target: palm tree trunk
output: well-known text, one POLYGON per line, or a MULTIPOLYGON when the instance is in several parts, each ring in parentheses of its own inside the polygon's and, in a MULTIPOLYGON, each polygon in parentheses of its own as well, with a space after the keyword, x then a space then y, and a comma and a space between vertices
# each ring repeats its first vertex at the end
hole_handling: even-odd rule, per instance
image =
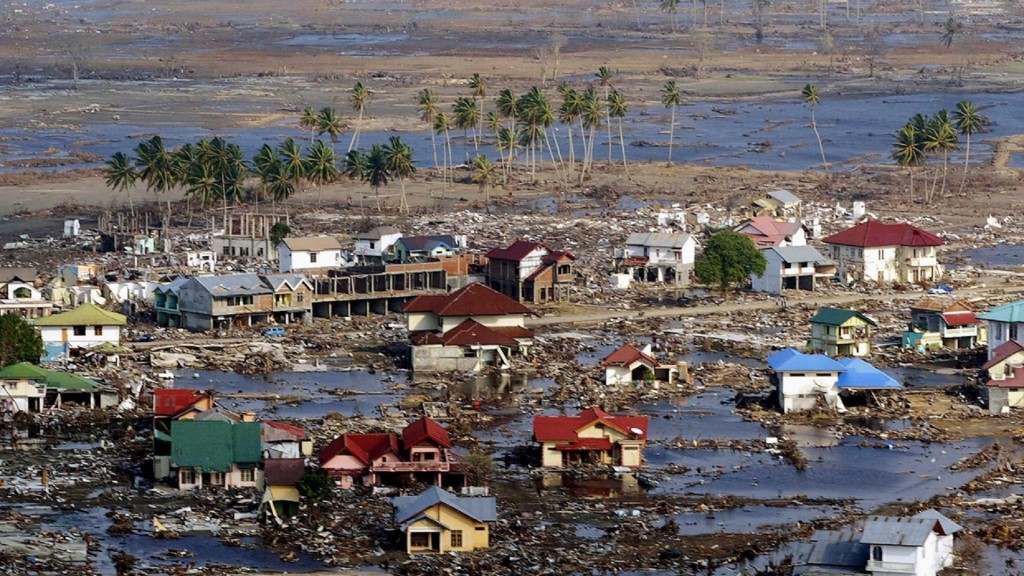
POLYGON ((913 189, 914 191, 914 173, 912 167, 908 167, 909 176, 910 180, 909 191, 909 199, 912 207, 914 200, 913 189))
POLYGON ((405 185, 405 179, 399 176, 399 180, 401 188, 400 211, 407 213, 409 212, 409 208, 407 202, 406 192, 405 185))
POLYGON ((817 141, 819 145, 819 150, 821 155, 822 161, 823 169, 826 175, 828 174, 828 167, 823 148, 822 142, 816 123, 815 109, 812 105, 812 128, 816 136, 817 141))
POLYGON ((438 161, 436 141, 436 134, 434 130, 431 130, 432 142, 432 146, 434 165, 436 171, 438 167, 438 161))
POLYGON ((670 137, 668 157, 668 161, 667 165, 671 166, 672 162, 672 153, 674 137, 674 132, 676 113, 676 105, 672 105, 672 109, 670 129, 670 137))
POLYGON ((938 197, 940 198, 944 196, 946 186, 948 170, 948 150, 944 149, 943 154, 943 163, 942 178, 942 182, 938 197))
POLYGON ((363 109, 364 108, 360 107, 359 114, 356 127, 353 133, 353 136, 348 147, 348 151, 350 151, 358 146, 358 141, 360 133, 360 128, 362 123, 363 117, 363 109))
POLYGON ((958 191, 958 195, 962 194, 965 184, 968 172, 970 152, 971 136, 970 131, 966 135, 965 160, 964 169, 961 182, 958 191))
POLYGON ((621 115, 618 119, 618 127, 620 139, 620 146, 621 150, 624 169, 626 174, 627 178, 630 178, 627 162, 626 151, 624 143, 623 128, 623 121, 621 115))
POLYGON ((544 142, 548 149, 549 155, 555 168, 556 176, 557 177, 564 182, 565 177, 563 172, 560 168, 561 162, 560 151, 559 153, 559 157, 556 161, 556 159, 546 130, 543 130, 544 142))
POLYGON ((571 120, 567 123, 568 135, 568 143, 569 165, 568 170, 569 174, 573 174, 575 171, 575 163, 574 140, 571 120))

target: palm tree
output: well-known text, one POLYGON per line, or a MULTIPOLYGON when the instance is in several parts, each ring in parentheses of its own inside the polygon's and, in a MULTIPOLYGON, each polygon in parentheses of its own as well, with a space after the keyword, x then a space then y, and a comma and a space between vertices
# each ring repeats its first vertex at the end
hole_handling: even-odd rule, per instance
POLYGON ((558 88, 558 92, 563 96, 563 101, 558 111, 558 121, 566 125, 568 130, 569 160, 568 172, 572 174, 575 170, 575 154, 573 132, 573 123, 579 118, 582 108, 582 98, 579 92, 573 88, 566 82, 562 82, 558 88))
POLYGON ((914 168, 923 165, 925 158, 922 142, 917 129, 912 122, 908 122, 895 135, 896 139, 893 145, 892 159, 901 166, 907 168, 910 180, 909 191, 910 204, 913 204, 913 182, 914 168))
POLYGON ((472 164, 473 171, 472 180, 478 184, 481 193, 485 195, 485 201, 489 210, 490 204, 490 196, 489 192, 490 188, 494 183, 497 176, 495 167, 488 157, 484 155, 477 155, 472 164))
POLYGON ((678 31, 678 22, 677 13, 679 0, 660 0, 660 9, 671 14, 672 18, 672 27, 673 31, 678 31))
MULTIPOLYGON (((434 116, 433 133, 445 136, 442 144, 442 148, 444 163, 442 173, 442 195, 447 188, 447 178, 449 171, 449 166, 453 165, 452 156, 450 134, 449 130, 451 122, 445 112, 440 111, 434 116)), ((452 182, 454 185, 454 175, 452 175, 452 182)))
POLYGON ((592 167, 594 159, 594 149, 596 137, 596 130, 605 119, 606 109, 602 106, 600 98, 593 86, 589 86, 584 92, 582 96, 582 112, 580 117, 581 129, 589 130, 589 135, 587 139, 587 148, 584 162, 584 166, 580 175, 580 184, 583 182, 587 169, 592 167))
POLYGON ((106 183, 112 190, 126 192, 128 199, 131 213, 134 218, 135 213, 131 194, 131 189, 135 184, 138 177, 138 173, 133 162, 128 156, 121 152, 116 152, 106 163, 108 167, 103 171, 106 178, 106 183))
POLYGON ((497 137, 497 146, 500 152, 504 152, 508 162, 507 166, 503 166, 503 180, 507 182, 507 175, 511 170, 512 164, 512 160, 517 151, 520 135, 519 131, 514 127, 502 126, 498 132, 497 137))
POLYGON ((303 111, 300 117, 300 127, 310 130, 310 142, 312 143, 315 134, 320 125, 320 119, 315 110, 311 107, 306 107, 303 111))
POLYGON ((816 137, 821 155, 823 168, 826 174, 828 174, 828 165, 826 160, 822 142, 816 123, 816 108, 820 101, 820 95, 815 86, 811 84, 806 84, 801 93, 803 98, 804 102, 810 105, 811 113, 811 125, 816 137))
POLYGON ((399 136, 392 136, 384 147, 384 152, 386 159, 386 166, 389 176, 398 178, 401 188, 400 211, 408 212, 409 208, 406 199, 405 182, 416 170, 411 147, 404 143, 399 136))
POLYGON ((683 103, 682 93, 675 80, 668 80, 665 84, 661 91, 661 100, 662 104, 671 109, 670 139, 668 157, 668 165, 672 164, 672 152, 674 140, 674 133, 676 113, 677 107, 683 103))
POLYGON ((372 92, 365 86, 361 82, 357 82, 350 91, 349 102, 350 106, 358 113, 358 120, 354 130, 353 137, 348 148, 349 151, 357 147, 365 108, 371 100, 372 96, 372 92))
POLYGON ((344 121, 336 112, 334 108, 330 107, 326 107, 321 109, 317 116, 317 129, 319 134, 327 134, 331 140, 332 146, 332 150, 338 139, 338 136, 342 134, 346 127, 344 121))
MULTIPOLYGON (((609 69, 605 66, 600 66, 595 76, 600 84, 604 89, 604 98, 607 101, 612 84, 613 75, 609 69)), ((607 139, 606 143, 608 147, 608 160, 610 164, 612 158, 611 145, 611 127, 610 116, 606 114, 605 119, 607 123, 607 139)))
MULTIPOLYGON (((951 15, 945 22, 943 26, 943 33, 940 39, 940 43, 947 49, 951 49, 956 41, 964 34, 964 24, 951 15)), ((956 56, 956 52, 954 49, 951 54, 951 64, 952 66, 951 77, 955 79, 957 75, 956 56)))
POLYGON ((466 141, 466 161, 469 162, 468 137, 466 132, 472 128, 473 132, 474 149, 478 149, 478 145, 476 132, 476 128, 479 122, 479 111, 474 100, 468 97, 458 97, 453 106, 453 120, 455 127, 463 130, 466 141))
POLYGON ((280 160, 275 149, 265 143, 253 157, 252 162, 252 167, 253 171, 259 179, 260 183, 258 188, 261 193, 267 193, 271 173, 276 170, 280 171, 280 160))
POLYGON ((281 177, 286 179, 292 184, 293 190, 298 188, 300 182, 307 177, 306 167, 306 163, 303 158, 301 146, 296 143, 293 139, 287 138, 279 147, 279 156, 281 159, 281 177))
POLYGON ((172 155, 172 168, 174 185, 185 189, 186 211, 189 216, 188 226, 191 227, 193 213, 191 205, 192 194, 188 193, 188 189, 191 183, 189 177, 190 171, 195 163, 199 162, 199 148, 191 143, 186 143, 174 151, 172 155))
MULTIPOLYGON (((957 134, 953 127, 948 111, 943 109, 938 112, 931 120, 924 134, 924 148, 926 152, 941 151, 943 156, 942 175, 942 186, 939 192, 940 197, 944 194, 948 169, 948 153, 958 148, 957 134)), ((936 171, 930 194, 926 201, 932 201, 935 197, 935 185, 938 178, 938 171, 936 171)))
POLYGON ((376 206, 378 213, 381 209, 379 195, 379 190, 380 186, 388 184, 391 175, 388 169, 387 154, 383 146, 378 144, 374 144, 365 156, 365 168, 363 174, 363 181, 369 184, 373 189, 375 194, 376 206))
POLYGON ((270 167, 267 173, 266 178, 267 191, 271 198, 276 210, 276 203, 286 201, 295 191, 295 187, 294 183, 289 177, 282 162, 278 161, 270 167))
POLYGON ((521 96, 516 105, 518 113, 517 123, 521 126, 519 137, 519 144, 527 148, 528 156, 531 167, 531 183, 536 181, 536 149, 543 141, 543 129, 540 116, 541 112, 537 97, 539 90, 534 86, 530 91, 521 96))
POLYGON ((149 140, 141 143, 134 149, 136 156, 135 161, 139 179, 145 182, 148 190, 153 190, 156 194, 158 205, 160 200, 160 194, 174 188, 174 174, 172 153, 166 149, 160 136, 156 135, 149 140))
POLYGON ((308 180, 318 187, 318 204, 322 204, 322 186, 334 182, 338 174, 333 148, 327 146, 318 139, 309 149, 304 168, 308 180))
POLYGON ((202 160, 198 160, 190 165, 186 182, 186 194, 189 199, 194 198, 200 207, 205 207, 210 204, 217 193, 218 181, 211 164, 202 160))
POLYGON ((425 88, 419 92, 417 99, 417 108, 420 113, 420 117, 431 129, 432 146, 435 171, 438 167, 438 162, 436 140, 436 133, 432 130, 434 119, 440 110, 437 98, 433 91, 429 88, 425 88))
POLYGON ((620 145, 624 169, 628 179, 629 176, 623 131, 623 119, 628 110, 624 96, 617 89, 611 91, 607 99, 608 115, 609 118, 614 117, 618 119, 618 128, 620 139, 620 145))
POLYGON ((474 73, 469 80, 468 85, 472 92, 474 102, 479 101, 479 110, 477 116, 479 125, 478 132, 481 137, 483 133, 483 120, 485 116, 484 109, 484 102, 487 92, 486 84, 479 73, 474 73))
MULTIPOLYGON (((342 173, 351 180, 355 180, 362 181, 365 173, 366 165, 365 155, 358 150, 351 150, 345 154, 342 169, 342 173)), ((360 192, 360 207, 362 210, 363 204, 363 196, 360 192)))
MULTIPOLYGON (((499 116, 508 122, 508 130, 502 133, 506 136, 512 135, 515 131, 515 124, 518 114, 517 106, 518 104, 518 99, 512 91, 508 89, 502 89, 496 99, 495 106, 499 116)), ((519 135, 512 136, 512 145, 505 149, 509 151, 507 167, 503 170, 505 174, 511 171, 512 165, 514 159, 515 143, 519 135)), ((502 134, 499 134, 499 149, 501 146, 501 138, 502 134)))
POLYGON ((965 162, 963 176, 958 190, 958 194, 962 194, 968 173, 971 144, 971 138, 974 133, 981 133, 985 131, 990 122, 988 118, 980 113, 970 100, 965 100, 958 103, 952 117, 954 125, 960 134, 966 137, 965 156, 965 162))

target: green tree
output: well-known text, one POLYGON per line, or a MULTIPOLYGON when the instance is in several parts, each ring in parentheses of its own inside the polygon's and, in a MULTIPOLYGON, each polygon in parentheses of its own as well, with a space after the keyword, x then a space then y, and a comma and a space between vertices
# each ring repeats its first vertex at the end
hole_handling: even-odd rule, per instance
POLYGON ((951 15, 945 22, 943 26, 943 34, 941 35, 940 42, 945 48, 951 50, 951 78, 959 84, 962 83, 962 76, 959 70, 956 62, 957 50, 954 49, 954 45, 960 37, 964 35, 965 28, 962 22, 951 15))
POLYGON ((335 181, 338 175, 338 171, 333 148, 326 146, 321 140, 316 140, 309 150, 305 161, 305 168, 306 178, 318 188, 318 204, 322 204, 322 187, 335 181))
POLYGON ((21 362, 39 363, 45 351, 41 338, 36 329, 20 316, 6 314, 0 316, 0 367, 2 367, 21 362))
MULTIPOLYGON (((173 153, 166 149, 160 136, 155 135, 150 140, 140 143, 135 149, 138 178, 146 183, 147 189, 155 192, 157 203, 160 203, 160 195, 174 187, 173 153)), ((170 209, 168 200, 168 210, 170 209)))
POLYGON ((321 470, 307 470, 297 483, 296 488, 301 496, 313 502, 317 502, 327 500, 333 497, 335 483, 325 471, 321 470))
POLYGON ((618 122, 618 130, 620 138, 620 145, 624 169, 628 179, 630 175, 628 169, 626 151, 624 143, 623 124, 623 120, 628 110, 624 96, 617 89, 611 91, 607 99, 608 113, 608 118, 616 118, 618 122))
POLYGON ((300 127, 310 130, 310 142, 312 143, 316 132, 320 125, 320 118, 315 110, 311 107, 306 107, 303 111, 300 117, 300 127))
POLYGON ((436 133, 433 129, 434 119, 440 110, 436 94, 430 88, 425 88, 418 93, 417 100, 417 108, 420 114, 420 119, 426 123, 431 129, 432 146, 435 171, 438 167, 438 160, 436 140, 436 133))
POLYGON ((362 178, 374 190, 377 212, 381 210, 379 195, 379 187, 389 184, 391 174, 388 168, 387 155, 386 151, 382 145, 374 144, 365 156, 365 167, 362 178))
POLYGON ((981 114, 971 101, 965 100, 958 103, 952 117, 953 122, 960 135, 966 137, 964 169, 961 182, 957 194, 962 194, 968 173, 971 147, 971 138, 973 134, 984 132, 990 123, 990 119, 981 114))
POLYGON ((443 159, 442 182, 442 195, 446 192, 449 173, 452 173, 451 178, 453 186, 454 184, 453 166, 450 133, 450 128, 451 122, 449 116, 444 111, 440 111, 434 116, 433 133, 444 136, 442 144, 443 159))
POLYGON ((349 96, 349 104, 358 114, 358 120, 353 133, 353 136, 348 148, 349 151, 358 147, 358 143, 365 109, 372 98, 372 92, 365 86, 361 82, 357 82, 350 91, 349 96))
POLYGON ((467 162, 469 159, 469 144, 468 131, 472 129, 473 135, 473 142, 475 151, 479 148, 476 129, 480 119, 479 110, 474 99, 467 97, 458 97, 454 103, 452 116, 455 127, 463 130, 466 143, 465 150, 467 162))
MULTIPOLYGON (((948 158, 949 152, 956 150, 958 146, 957 132, 953 127, 952 120, 947 110, 942 109, 929 122, 924 134, 924 148, 926 152, 942 153, 942 184, 937 196, 941 197, 945 191, 948 168, 948 158)), ((939 172, 937 167, 933 183, 926 202, 932 202, 936 196, 935 188, 939 177, 939 172)))
MULTIPOLYGON (((481 139, 483 135, 483 121, 485 117, 484 104, 487 93, 487 88, 486 83, 479 73, 474 73, 469 80, 468 85, 472 93, 474 103, 479 103, 479 109, 477 115, 478 122, 477 133, 481 139)), ((478 152, 478 142, 476 142, 475 152, 478 152)))
POLYGON ((590 130, 587 139, 587 145, 586 156, 584 160, 584 166, 580 174, 581 185, 588 169, 592 169, 594 158, 594 149, 596 138, 596 130, 605 119, 605 109, 595 88, 591 85, 583 92, 582 101, 582 109, 580 118, 582 131, 590 130))
POLYGON ((672 165, 672 154, 674 139, 674 130, 676 123, 676 115, 677 107, 683 104, 682 92, 679 88, 675 80, 668 80, 665 84, 661 91, 661 100, 662 104, 671 109, 670 138, 668 156, 668 165, 672 165))
POLYGON ((126 192, 131 213, 134 217, 135 212, 131 194, 131 190, 138 178, 138 173, 132 160, 125 154, 121 152, 116 152, 106 163, 106 167, 104 171, 107 186, 116 191, 121 191, 126 192))
POLYGON ((913 204, 914 176, 914 169, 924 164, 925 156, 922 137, 919 135, 919 131, 912 122, 908 122, 896 133, 891 158, 899 165, 907 169, 909 176, 909 186, 908 191, 910 204, 913 204))
POLYGON ((273 245, 277 245, 290 235, 291 229, 287 223, 281 222, 277 222, 270 228, 270 239, 273 245))
POLYGON ((469 485, 474 486, 488 486, 497 469, 491 454, 477 450, 474 450, 464 457, 459 459, 458 465, 465 475, 469 485))
POLYGON ((823 144, 820 136, 816 122, 816 108, 820 101, 820 94, 814 85, 810 84, 806 84, 801 93, 805 103, 809 104, 811 111, 811 124, 819 146, 819 150, 821 155, 823 168, 827 176, 828 173, 828 166, 823 148, 823 144))
POLYGON ((401 187, 400 210, 408 213, 409 209, 406 197, 405 184, 406 179, 412 176, 416 170, 411 147, 404 143, 399 136, 392 136, 384 147, 387 171, 390 176, 398 179, 401 187))
POLYGON ((558 121, 566 126, 568 131, 568 152, 569 156, 567 172, 571 174, 575 173, 575 148, 573 130, 573 125, 578 119, 582 111, 582 98, 579 92, 566 82, 562 82, 557 89, 563 99, 558 111, 558 121))
POLYGON ((337 143, 338 138, 344 131, 346 127, 345 123, 342 117, 337 114, 334 108, 330 107, 326 107, 321 109, 317 116, 317 129, 320 135, 327 134, 332 144, 332 153, 335 144, 337 143))
POLYGON ((495 182, 497 178, 497 172, 495 167, 488 157, 484 155, 477 155, 472 164, 473 171, 472 176, 473 182, 477 183, 482 194, 485 194, 485 202, 489 210, 490 204, 490 188, 495 182))
POLYGON ((268 187, 272 173, 280 168, 280 160, 275 149, 265 142, 253 157, 251 165, 253 173, 256 175, 259 181, 258 190, 258 195, 268 194, 268 187))
POLYGON ((758 275, 764 274, 767 262, 764 256, 749 237, 742 233, 730 230, 726 230, 717 233, 710 238, 701 256, 695 264, 694 271, 697 278, 705 284, 718 286, 722 291, 728 290, 730 286, 743 284, 748 281, 751 274, 758 275))
POLYGON ((291 138, 287 138, 279 147, 278 153, 281 160, 282 170, 282 176, 292 183, 293 190, 299 188, 299 183, 307 177, 307 164, 303 158, 301 146, 291 138))
MULTIPOLYGON (((609 68, 605 66, 600 66, 595 76, 599 84, 604 90, 604 100, 608 100, 610 90, 613 88, 613 75, 609 68)), ((608 162, 611 163, 612 159, 612 147, 611 124, 609 110, 605 109, 605 116, 607 136, 606 144, 608 148, 608 162)))

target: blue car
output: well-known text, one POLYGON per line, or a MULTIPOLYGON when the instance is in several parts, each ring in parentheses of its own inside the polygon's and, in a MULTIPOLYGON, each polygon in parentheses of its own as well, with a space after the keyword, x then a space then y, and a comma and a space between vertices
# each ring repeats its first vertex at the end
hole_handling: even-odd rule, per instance
POLYGON ((263 336, 268 337, 282 337, 286 335, 285 328, 281 327, 271 327, 263 330, 263 336))
POLYGON ((944 295, 952 293, 955 289, 949 285, 941 284, 927 290, 929 294, 938 295, 944 295))

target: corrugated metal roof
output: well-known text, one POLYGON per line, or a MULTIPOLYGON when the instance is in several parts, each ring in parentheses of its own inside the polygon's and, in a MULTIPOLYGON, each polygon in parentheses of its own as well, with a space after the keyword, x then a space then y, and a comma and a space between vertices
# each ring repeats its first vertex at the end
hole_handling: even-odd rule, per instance
POLYGON ((775 200, 784 204, 797 204, 801 203, 801 199, 788 190, 780 189, 768 193, 767 196, 775 200))
POLYGON ((436 486, 432 486, 417 496, 396 497, 392 500, 395 507, 395 522, 403 523, 431 507, 440 504, 444 504, 468 517, 480 522, 492 522, 497 520, 496 501, 495 497, 459 497, 436 486))
POLYGON ((842 309, 827 307, 820 310, 811 318, 810 322, 813 323, 840 326, 855 317, 858 317, 872 326, 877 326, 876 322, 865 315, 855 310, 842 309))
POLYGON ((935 519, 879 516, 871 516, 866 522, 861 542, 865 544, 905 546, 920 546, 924 544, 931 533, 936 523, 935 519))
POLYGON ((979 319, 993 321, 1011 323, 1024 322, 1024 300, 1020 300, 997 307, 977 316, 979 319))
POLYGON ((769 357, 767 362, 771 368, 777 372, 809 371, 832 372, 842 372, 846 370, 844 366, 835 360, 826 356, 817 354, 804 354, 792 348, 787 348, 769 357))
POLYGON ((285 238, 282 242, 291 252, 303 251, 317 252, 327 250, 341 250, 341 243, 335 238, 331 236, 316 236, 314 237, 292 238, 285 238))
POLYGON ((627 238, 625 245, 681 249, 691 238, 689 234, 666 233, 632 233, 627 238))
POLYGON ((305 283, 311 290, 312 288, 304 274, 268 274, 261 277, 275 292, 281 289, 282 286, 286 285, 293 291, 297 289, 301 284, 305 283))
POLYGON ((93 304, 83 304, 70 311, 35 319, 34 326, 124 326, 126 322, 126 316, 105 310, 93 304))
POLYGON ((830 262, 830 260, 824 256, 812 246, 795 246, 775 247, 770 249, 779 254, 783 261, 789 263, 799 262, 822 263, 830 262))
POLYGON ((179 277, 168 283, 160 285, 154 288, 154 292, 169 293, 177 294, 182 286, 186 284, 190 279, 186 277, 179 277))
POLYGON ((215 297, 222 297, 242 295, 268 294, 272 292, 270 288, 264 284, 257 274, 230 274, 228 275, 213 275, 199 276, 192 279, 197 285, 215 297))
POLYGON ((199 468, 205 471, 225 472, 231 469, 232 464, 256 464, 261 460, 260 427, 259 422, 245 423, 234 423, 227 421, 184 421, 178 420, 171 423, 171 457, 173 466, 199 468))
POLYGON ((800 544, 794 552, 794 563, 819 566, 842 567, 853 568, 862 570, 867 564, 870 546, 860 542, 859 533, 851 527, 835 531, 816 531, 810 541, 800 544))
POLYGON ((919 518, 937 521, 943 535, 949 535, 963 530, 963 527, 958 524, 934 509, 927 509, 915 515, 914 518, 919 518))

